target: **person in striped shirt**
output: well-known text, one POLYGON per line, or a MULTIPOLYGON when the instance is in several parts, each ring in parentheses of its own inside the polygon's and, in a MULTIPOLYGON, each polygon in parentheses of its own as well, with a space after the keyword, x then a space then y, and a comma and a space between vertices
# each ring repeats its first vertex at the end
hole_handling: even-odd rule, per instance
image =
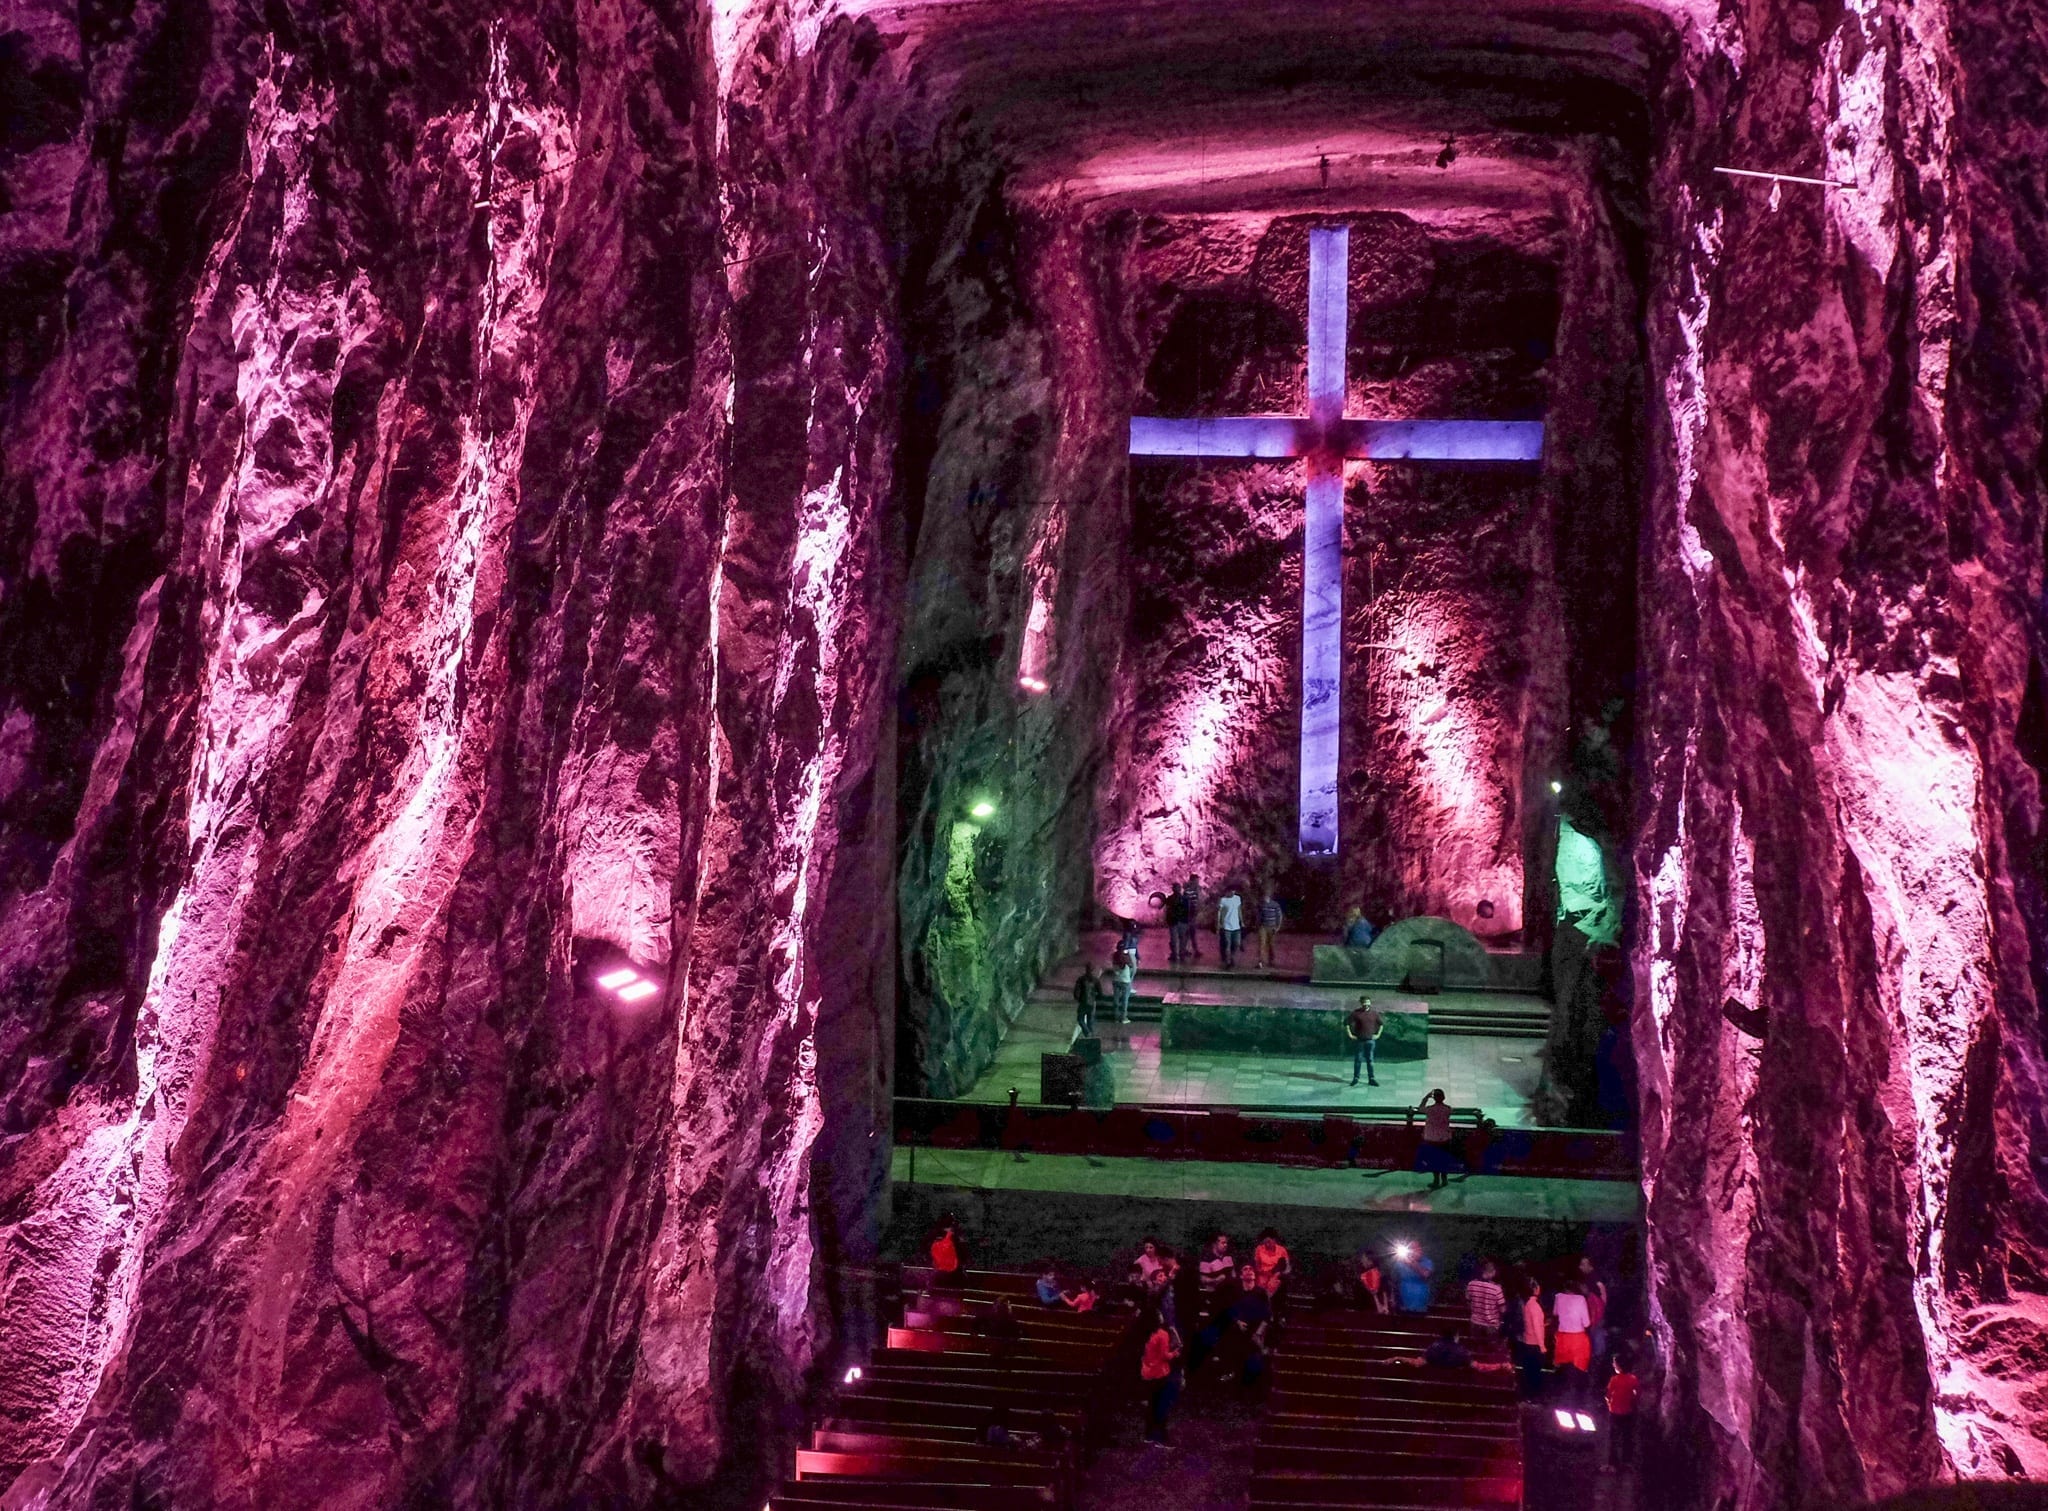
POLYGON ((1258 932, 1259 968, 1268 971, 1274 966, 1276 936, 1283 920, 1283 912, 1269 885, 1265 890, 1258 911, 1258 932))
POLYGON ((1471 1322, 1476 1332, 1483 1336, 1494 1336, 1500 1333, 1505 1310, 1505 1294, 1497 1278, 1497 1267, 1491 1260, 1483 1262, 1478 1276, 1466 1284, 1466 1295, 1471 1322))

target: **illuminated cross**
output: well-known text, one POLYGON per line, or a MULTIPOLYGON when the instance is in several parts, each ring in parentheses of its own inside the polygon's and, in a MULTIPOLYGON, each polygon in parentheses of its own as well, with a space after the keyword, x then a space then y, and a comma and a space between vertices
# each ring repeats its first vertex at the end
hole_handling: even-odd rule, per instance
POLYGON ((1344 460, 1536 461, 1541 455, 1543 423, 1466 420, 1376 420, 1345 417, 1348 259, 1348 228, 1310 230, 1307 349, 1308 417, 1132 418, 1129 449, 1133 456, 1257 459, 1306 458, 1307 465, 1303 573, 1302 662, 1298 849, 1304 855, 1334 855, 1338 849, 1337 809, 1342 643, 1342 513, 1344 460))

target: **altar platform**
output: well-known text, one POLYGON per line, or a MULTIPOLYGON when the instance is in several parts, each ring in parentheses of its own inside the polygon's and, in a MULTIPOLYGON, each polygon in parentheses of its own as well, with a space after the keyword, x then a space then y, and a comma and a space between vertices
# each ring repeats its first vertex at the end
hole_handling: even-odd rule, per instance
MULTIPOLYGON (((1527 1106, 1541 1079, 1544 1039, 1536 1036, 1437 1034, 1430 1039, 1428 1059, 1390 1060, 1378 1066, 1379 1087, 1350 1085, 1351 1057, 1348 1048, 1328 1058, 1263 1052, 1255 1048, 1170 1052, 1163 1049, 1158 997, 1130 1025, 1118 1026, 1105 1008, 1096 1018, 1103 1063, 1096 1073, 1105 1095, 1091 1096, 1091 1104, 1119 1103, 1381 1109, 1416 1105, 1429 1090, 1442 1089, 1453 1106, 1480 1109, 1504 1128, 1532 1126, 1527 1106)), ((1038 1099, 1041 1055, 1065 1051, 1073 1031, 1072 1000, 1054 983, 1025 1005, 987 1070, 959 1100, 986 1103, 1007 1102, 1014 1087, 1026 1103, 1038 1099)), ((1297 996, 1320 1006, 1331 997, 1330 989, 1272 981, 1245 983, 1241 993, 1280 1006, 1297 996)), ((1435 1012, 1456 1005, 1464 994, 1444 993, 1429 1004, 1435 1012)), ((1355 1002, 1357 990, 1348 988, 1337 1000, 1355 1002)))

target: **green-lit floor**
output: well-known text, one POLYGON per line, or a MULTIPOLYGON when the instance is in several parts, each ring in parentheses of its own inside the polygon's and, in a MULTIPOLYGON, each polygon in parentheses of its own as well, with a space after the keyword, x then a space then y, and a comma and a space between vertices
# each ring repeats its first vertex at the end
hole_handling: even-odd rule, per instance
MULTIPOLYGON (((1158 1024, 1116 1025, 1106 1010, 1097 1014, 1097 1031, 1114 1079, 1115 1101, 1247 1106, 1413 1106, 1431 1089, 1441 1088, 1455 1107, 1479 1107, 1504 1127, 1529 1126, 1527 1104, 1541 1077, 1543 1040, 1434 1034, 1427 1061, 1391 1062, 1379 1067, 1380 1088, 1350 1086, 1350 1061, 1223 1053, 1161 1054, 1158 1024)), ((963 1100, 998 1103, 1016 1086, 1026 1102, 1037 1100, 1041 1054, 1065 1050, 1072 1034, 1073 1011, 1062 1003, 1029 1002, 988 1067, 963 1100)), ((1258 983, 1276 997, 1283 991, 1277 984, 1258 983)), ((1259 1000, 1254 990, 1244 990, 1244 1000, 1259 1000)))
MULTIPOLYGON (((1256 1164, 919 1149, 914 1158, 916 1184, 981 1190, 1067 1192, 1085 1195, 1344 1209, 1353 1211, 1605 1223, 1629 1223, 1638 1216, 1638 1188, 1631 1182, 1484 1176, 1457 1179, 1441 1191, 1429 1192, 1427 1174, 1299 1169, 1256 1164)), ((912 1180, 913 1150, 895 1149, 892 1177, 901 1184, 912 1180)))

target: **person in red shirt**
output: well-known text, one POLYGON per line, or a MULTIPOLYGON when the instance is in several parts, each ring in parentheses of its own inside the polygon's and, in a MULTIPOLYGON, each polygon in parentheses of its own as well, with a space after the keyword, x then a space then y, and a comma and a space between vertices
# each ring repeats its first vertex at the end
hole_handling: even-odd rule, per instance
POLYGON ((1259 1286, 1270 1296, 1276 1296, 1291 1273, 1291 1256, 1280 1240, 1276 1231, 1270 1228, 1262 1232, 1253 1253, 1252 1262, 1259 1286))
POLYGON ((949 1215, 942 1218, 930 1243, 928 1251, 933 1272, 933 1287, 960 1287, 964 1282, 964 1269, 955 1221, 949 1215))
POLYGON ((1182 1352, 1180 1337, 1158 1313, 1154 1311, 1148 1319, 1148 1335, 1141 1362, 1141 1378, 1149 1392, 1146 1440, 1164 1445, 1167 1441, 1167 1420, 1181 1388, 1180 1360, 1182 1352))
POLYGON ((1635 1452, 1636 1405, 1640 1383, 1624 1350, 1617 1354, 1615 1373, 1607 1381, 1606 1400, 1609 1417, 1609 1471, 1624 1470, 1632 1463, 1635 1452))

